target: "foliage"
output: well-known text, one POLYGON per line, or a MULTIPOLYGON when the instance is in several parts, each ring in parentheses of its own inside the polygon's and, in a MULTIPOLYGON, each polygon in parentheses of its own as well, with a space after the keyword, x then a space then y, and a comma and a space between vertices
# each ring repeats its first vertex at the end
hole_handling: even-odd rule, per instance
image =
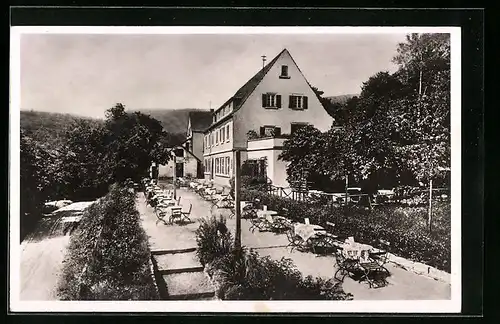
POLYGON ((29 137, 21 129, 20 146, 20 167, 22 171, 20 175, 20 194, 22 198, 22 202, 20 206, 20 227, 21 240, 31 230, 38 220, 42 212, 43 204, 47 199, 56 197, 59 192, 60 175, 58 172, 58 167, 57 152, 48 149, 41 145, 36 141, 29 137))
POLYGON ((229 252, 232 248, 232 236, 226 225, 226 221, 224 217, 220 216, 220 218, 213 216, 209 218, 204 218, 200 219, 200 225, 196 232, 197 248, 196 252, 200 262, 204 265, 213 261, 214 259, 222 256, 229 252))
MULTIPOLYGON (((286 141, 280 158, 290 163, 287 170, 290 182, 305 178, 309 180, 323 176, 332 180, 341 180, 348 174, 355 182, 364 181, 372 182, 372 187, 382 186, 391 188, 396 186, 414 184, 419 181, 438 180, 446 175, 439 171, 450 167, 450 43, 448 34, 412 34, 407 37, 406 41, 398 45, 394 61, 400 68, 394 73, 378 72, 363 83, 360 95, 352 98, 343 104, 336 104, 331 106, 336 125, 325 134, 311 128, 305 133, 299 132, 286 141)), ((316 89, 317 96, 321 96, 321 92, 316 89)))
POLYGON ((20 111, 20 127, 24 134, 47 148, 58 150, 62 148, 66 139, 67 131, 79 122, 84 121, 92 122, 96 124, 103 124, 102 120, 68 114, 55 113, 51 112, 33 111, 20 111))
POLYGON ((429 232, 426 226, 427 212, 426 207, 407 207, 389 206, 379 207, 372 210, 368 210, 354 206, 344 209, 328 204, 317 204, 302 202, 280 197, 255 190, 242 190, 242 200, 252 201, 258 199, 271 210, 281 210, 285 207, 288 211, 287 217, 296 222, 304 223, 304 218, 309 218, 311 223, 326 226, 327 221, 335 224, 335 234, 343 237, 354 236, 356 241, 373 245, 381 239, 391 242, 391 252, 414 261, 422 262, 446 271, 450 272, 451 244, 450 238, 451 228, 450 222, 451 214, 449 203, 435 202, 433 209, 433 231, 429 232))
POLYGON ((308 275, 305 280, 290 258, 283 258, 274 261, 270 256, 261 257, 257 252, 244 248, 234 249, 213 261, 210 265, 209 273, 219 286, 218 297, 224 300, 300 300, 304 299, 329 300, 340 300, 351 299, 352 295, 344 293, 341 284, 337 284, 332 281, 319 278, 314 279, 308 275))
POLYGON ((147 236, 140 225, 139 214, 135 207, 135 194, 127 188, 116 185, 111 186, 108 195, 93 204, 85 211, 80 225, 71 238, 63 269, 63 278, 59 287, 59 294, 62 300, 120 300, 157 299, 149 265, 150 252, 147 243, 147 236))
POLYGON ((259 138, 259 136, 255 130, 249 130, 247 133, 247 138, 250 140, 259 138))

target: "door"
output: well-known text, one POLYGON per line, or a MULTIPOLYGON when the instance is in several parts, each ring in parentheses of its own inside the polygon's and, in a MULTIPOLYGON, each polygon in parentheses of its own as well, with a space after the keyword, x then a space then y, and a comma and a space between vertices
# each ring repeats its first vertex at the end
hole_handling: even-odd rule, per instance
POLYGON ((176 163, 176 177, 184 177, 184 163, 176 163))

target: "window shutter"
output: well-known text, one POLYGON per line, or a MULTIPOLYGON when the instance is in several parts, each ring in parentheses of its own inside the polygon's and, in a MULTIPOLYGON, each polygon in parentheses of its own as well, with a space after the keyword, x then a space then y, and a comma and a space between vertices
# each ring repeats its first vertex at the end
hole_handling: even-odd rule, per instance
POLYGON ((280 136, 281 134, 281 128, 279 127, 275 127, 274 133, 275 131, 275 136, 280 136))
POLYGON ((262 94, 262 107, 266 107, 266 94, 262 94))
POLYGON ((281 95, 276 95, 276 106, 277 108, 281 108, 281 95))
POLYGON ((261 126, 260 129, 260 135, 263 136, 264 136, 265 132, 265 128, 261 126))
POLYGON ((305 96, 303 98, 303 109, 308 109, 308 98, 309 97, 305 96))
POLYGON ((292 104, 293 104, 292 100, 293 102, 293 97, 291 94, 289 97, 289 108, 293 108, 292 104))

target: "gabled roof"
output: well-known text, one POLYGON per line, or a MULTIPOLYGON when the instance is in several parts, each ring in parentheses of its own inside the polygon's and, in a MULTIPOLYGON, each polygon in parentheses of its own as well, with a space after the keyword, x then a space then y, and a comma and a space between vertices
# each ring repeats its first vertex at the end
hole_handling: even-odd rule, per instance
POLYGON ((261 69, 240 88, 236 92, 233 96, 228 99, 220 108, 226 105, 233 99, 233 109, 231 113, 207 128, 207 129, 218 124, 223 121, 227 120, 231 116, 243 105, 246 100, 260 83, 278 59, 284 52, 288 52, 286 48, 277 55, 266 65, 261 69))
POLYGON ((176 149, 182 149, 186 152, 194 157, 197 161, 201 162, 201 160, 197 157, 196 156, 191 150, 185 149, 187 148, 181 145, 177 145, 167 149, 169 153, 175 150, 176 149))
POLYGON ((194 131, 198 131, 202 132, 203 131, 210 126, 210 125, 212 121, 212 112, 208 111, 192 111, 190 112, 189 113, 189 117, 188 117, 191 123, 191 130, 194 131))
POLYGON ((278 55, 260 70, 249 80, 238 90, 232 98, 239 99, 237 103, 234 108, 235 110, 239 108, 261 82, 267 73, 272 67, 279 57, 287 50, 283 49, 278 55))

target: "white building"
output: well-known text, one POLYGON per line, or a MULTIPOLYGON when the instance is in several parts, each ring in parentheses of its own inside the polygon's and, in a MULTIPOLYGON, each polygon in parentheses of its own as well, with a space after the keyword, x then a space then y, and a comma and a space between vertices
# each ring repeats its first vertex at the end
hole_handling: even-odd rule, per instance
POLYGON ((203 160, 205 178, 213 179, 216 184, 223 185, 228 185, 233 173, 233 162, 235 149, 241 150, 242 161, 249 160, 259 161, 266 159, 265 172, 270 181, 277 186, 288 187, 285 162, 278 159, 287 135, 291 134, 303 125, 310 124, 322 131, 326 131, 331 127, 333 119, 326 111, 310 85, 288 51, 285 49, 259 71, 219 108, 212 113, 212 122, 204 132, 203 145, 203 160), (258 138, 249 140, 247 135, 248 131, 254 131, 258 138))

